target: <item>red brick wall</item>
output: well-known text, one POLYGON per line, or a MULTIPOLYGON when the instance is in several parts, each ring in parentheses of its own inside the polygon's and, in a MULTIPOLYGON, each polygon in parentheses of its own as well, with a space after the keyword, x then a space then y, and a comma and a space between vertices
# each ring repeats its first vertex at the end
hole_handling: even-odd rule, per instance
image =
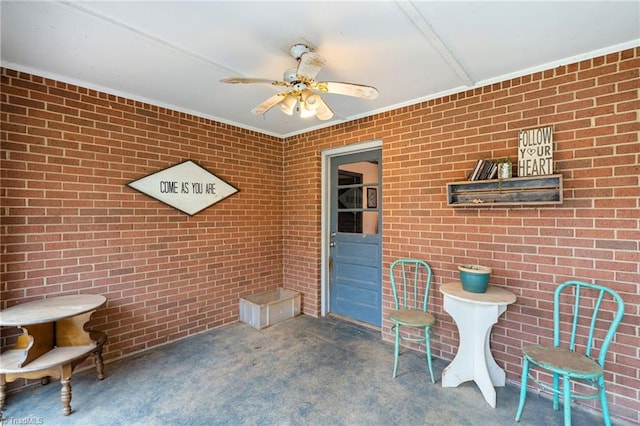
MULTIPOLYGON (((639 423, 640 375, 640 234, 639 49, 593 59, 298 136, 280 140, 195 117, 3 69, 2 86, 2 306, 52 295, 82 291, 106 294, 110 301, 93 322, 109 333, 108 360, 237 320, 237 298, 282 284, 302 292, 304 313, 316 316, 320 313, 321 150, 374 139, 383 140, 383 225, 384 312, 391 306, 387 268, 396 257, 415 256, 428 260, 435 272, 432 304, 439 322, 432 339, 434 355, 451 360, 457 347, 457 329, 443 310, 438 285, 456 278, 456 265, 473 260, 494 267, 494 282, 513 291, 519 297, 493 329, 492 349, 499 364, 505 367, 509 379, 519 383, 521 345, 551 332, 537 320, 551 316, 546 304, 555 285, 572 277, 597 282, 618 289, 627 304, 627 313, 610 351, 607 377, 611 414, 639 423), (478 158, 516 156, 517 130, 554 125, 555 169, 564 175, 565 201, 561 206, 467 209, 446 207, 445 184, 465 177, 478 158), (190 218, 124 186, 127 182, 190 157, 239 189, 239 193, 190 218)), ((383 337, 389 340, 389 324, 384 322, 383 337)))
MULTIPOLYGON (((285 218, 285 286, 296 286, 317 302, 314 308, 307 306, 307 313, 320 313, 319 290, 320 263, 319 258, 320 208, 318 195, 320 188, 320 150, 375 139, 383 140, 383 317, 392 305, 387 268, 398 257, 419 257, 429 262, 434 270, 432 302, 438 321, 431 341, 434 356, 451 360, 458 346, 457 327, 443 310, 439 284, 457 279, 457 265, 471 261, 493 267, 493 282, 514 292, 518 298, 493 329, 492 350, 498 363, 505 368, 509 380, 520 383, 521 345, 551 334, 547 320, 552 317, 549 303, 556 285, 572 278, 607 285, 618 291, 626 302, 626 313, 609 353, 606 377, 612 414, 636 423, 640 422, 640 163, 639 120, 640 48, 601 57, 446 97, 288 139, 285 145, 285 175, 296 187, 285 190, 285 197, 305 200, 296 206, 288 206, 289 215, 285 218), (564 176, 564 202, 561 206, 470 208, 451 208, 446 205, 446 183, 464 180, 478 158, 517 157, 518 130, 553 125, 555 170, 564 176), (303 180, 295 180, 296 172, 306 171, 303 180), (295 218, 288 227, 287 218, 295 218)), ((390 341, 390 324, 385 319, 382 336, 390 341)))
POLYGON ((282 176, 282 140, 196 117, 22 73, 2 69, 2 158, 2 307, 50 296, 82 292, 103 294, 109 299, 106 308, 98 310, 92 323, 110 335, 104 358, 113 359, 238 320, 238 298, 282 285, 282 176), (190 158, 236 188, 240 192, 191 217, 128 187, 126 183, 190 158))

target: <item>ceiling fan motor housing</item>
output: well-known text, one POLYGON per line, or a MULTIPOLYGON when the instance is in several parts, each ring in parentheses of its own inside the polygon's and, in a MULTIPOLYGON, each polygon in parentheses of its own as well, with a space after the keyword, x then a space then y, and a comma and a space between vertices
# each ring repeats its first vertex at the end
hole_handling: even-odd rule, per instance
POLYGON ((290 68, 284 72, 283 76, 283 80, 288 83, 292 83, 290 87, 296 92, 299 92, 306 89, 308 85, 300 81, 297 75, 297 68, 290 68))
POLYGON ((293 91, 299 92, 304 90, 307 88, 307 84, 300 82, 295 82, 292 87, 295 90, 293 91))
POLYGON ((298 81, 297 72, 297 68, 290 68, 285 71, 283 75, 283 80, 288 83, 293 83, 297 81, 298 81))

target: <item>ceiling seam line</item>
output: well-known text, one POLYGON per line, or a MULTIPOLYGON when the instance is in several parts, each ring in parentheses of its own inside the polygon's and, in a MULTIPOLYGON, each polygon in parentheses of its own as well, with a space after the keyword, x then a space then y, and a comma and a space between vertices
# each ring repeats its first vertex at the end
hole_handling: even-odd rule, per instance
POLYGON ((445 61, 454 71, 458 76, 467 86, 472 87, 476 84, 474 81, 448 48, 442 41, 426 19, 420 13, 411 1, 401 0, 396 0, 397 5, 402 9, 412 22, 422 33, 428 41, 445 61))

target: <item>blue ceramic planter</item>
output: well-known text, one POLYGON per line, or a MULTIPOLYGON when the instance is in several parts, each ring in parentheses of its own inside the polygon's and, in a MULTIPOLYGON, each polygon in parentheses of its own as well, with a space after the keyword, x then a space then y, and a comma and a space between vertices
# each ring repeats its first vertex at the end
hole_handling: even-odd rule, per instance
POLYGON ((458 267, 460 274, 460 279, 464 290, 474 293, 484 293, 486 291, 491 273, 491 268, 477 265, 462 265, 458 267))

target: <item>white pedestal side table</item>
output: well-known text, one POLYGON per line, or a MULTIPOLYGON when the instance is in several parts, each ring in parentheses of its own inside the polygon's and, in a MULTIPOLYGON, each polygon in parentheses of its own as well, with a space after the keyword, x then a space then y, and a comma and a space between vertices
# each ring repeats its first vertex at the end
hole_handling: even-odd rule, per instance
POLYGON ((440 291, 444 296, 444 310, 452 316, 459 330, 459 347, 455 358, 444 370, 442 374, 442 387, 456 387, 464 382, 472 380, 476 383, 485 399, 492 408, 496 408, 496 397, 495 386, 504 386, 506 379, 505 371, 497 365, 490 351, 490 335, 492 327, 506 310, 507 305, 514 303, 516 299, 515 295, 504 289, 490 286, 485 293, 474 293, 463 290, 460 282, 452 282, 441 285, 440 291))

